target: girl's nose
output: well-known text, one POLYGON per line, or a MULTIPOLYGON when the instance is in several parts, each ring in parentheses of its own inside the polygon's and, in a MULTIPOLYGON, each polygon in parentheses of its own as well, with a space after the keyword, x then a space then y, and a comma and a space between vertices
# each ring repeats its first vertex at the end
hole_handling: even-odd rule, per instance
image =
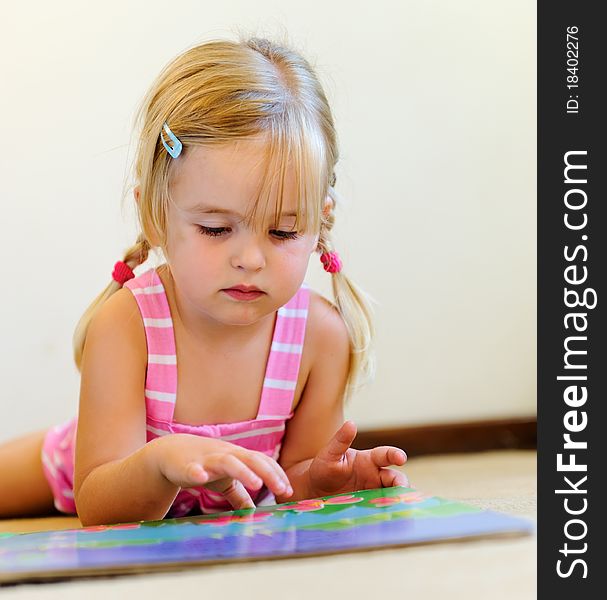
POLYGON ((238 246, 233 255, 231 261, 232 267, 240 269, 255 272, 264 268, 266 264, 265 254, 262 249, 260 241, 253 235, 247 235, 238 246))

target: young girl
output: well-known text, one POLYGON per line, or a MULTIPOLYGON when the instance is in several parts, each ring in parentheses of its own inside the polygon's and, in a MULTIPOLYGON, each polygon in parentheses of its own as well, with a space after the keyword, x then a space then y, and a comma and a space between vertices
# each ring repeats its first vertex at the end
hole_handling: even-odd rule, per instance
POLYGON ((343 419, 343 399, 370 373, 372 325, 364 298, 342 272, 342 263, 330 243, 335 204, 336 133, 327 99, 310 65, 295 52, 257 38, 241 42, 216 41, 194 47, 169 63, 152 86, 139 113, 140 134, 135 164, 135 197, 141 229, 137 242, 115 266, 111 282, 81 318, 74 335, 75 361, 81 373, 80 417, 57 427, 12 441, 0 448, 0 517, 45 513, 55 507, 63 513, 77 513, 84 526, 215 512, 383 486, 408 485, 404 473, 386 467, 405 464, 405 452, 387 445, 362 452, 349 448, 356 434, 355 424, 343 419), (333 281, 336 307, 303 284, 310 255, 316 252, 333 281), (135 276, 133 269, 145 261, 151 248, 162 248, 166 263, 135 276))

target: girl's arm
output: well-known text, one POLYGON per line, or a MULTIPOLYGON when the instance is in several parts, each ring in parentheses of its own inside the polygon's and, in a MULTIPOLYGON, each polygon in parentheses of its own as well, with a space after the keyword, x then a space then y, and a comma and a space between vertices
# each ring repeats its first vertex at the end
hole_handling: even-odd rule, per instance
POLYGON ((142 398, 147 361, 147 347, 143 325, 135 299, 129 290, 123 288, 109 298, 100 308, 89 325, 82 361, 80 399, 75 459, 74 494, 79 516, 84 525, 144 519, 162 518, 179 489, 167 483, 155 467, 146 444, 145 405, 142 398))
POLYGON ((151 441, 129 456, 102 464, 91 471, 81 484, 74 489, 79 518, 84 526, 129 522, 143 520, 159 520, 165 516, 180 489, 164 477, 158 469, 156 460, 153 456, 153 444, 151 441))
POLYGON ((127 457, 101 465, 93 470, 85 479, 78 492, 78 511, 83 524, 87 525, 161 519, 165 516, 181 487, 187 488, 204 485, 224 495, 234 509, 251 508, 255 506, 244 486, 259 490, 264 483, 274 493, 289 496, 287 476, 275 461, 259 452, 247 450, 228 442, 187 434, 170 434, 151 441, 127 457), (83 512, 83 496, 88 501, 83 512))

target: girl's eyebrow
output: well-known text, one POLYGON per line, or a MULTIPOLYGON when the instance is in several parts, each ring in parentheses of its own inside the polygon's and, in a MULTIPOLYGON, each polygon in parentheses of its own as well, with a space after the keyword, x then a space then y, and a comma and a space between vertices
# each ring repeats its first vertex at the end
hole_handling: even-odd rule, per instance
MULTIPOLYGON (((193 213, 200 214, 224 214, 236 216, 242 218, 242 215, 234 211, 220 207, 209 206, 202 204, 198 204, 186 210, 193 213)), ((291 211, 287 212, 283 212, 280 217, 296 217, 297 215, 296 211, 291 211)))

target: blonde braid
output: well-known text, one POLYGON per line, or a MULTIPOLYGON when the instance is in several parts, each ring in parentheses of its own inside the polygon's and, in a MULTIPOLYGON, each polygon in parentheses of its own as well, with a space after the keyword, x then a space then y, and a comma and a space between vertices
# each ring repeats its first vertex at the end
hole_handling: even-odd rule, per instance
POLYGON ((146 238, 140 233, 134 245, 129 248, 125 253, 123 260, 131 269, 134 269, 141 264, 142 264, 147 260, 151 247, 146 238))
MULTIPOLYGON (((104 302, 123 286, 113 279, 106 287, 92 302, 81 317, 76 326, 73 337, 73 355, 76 366, 79 372, 81 368, 83 350, 89 325, 94 315, 104 302)), ((147 260, 151 246, 143 234, 139 234, 136 243, 126 251, 123 260, 132 270, 147 260)))
MULTIPOLYGON (((375 371, 375 358, 372 346, 375 334, 371 304, 365 293, 341 271, 332 274, 332 287, 336 306, 343 319, 349 334, 351 344, 350 363, 345 397, 349 399, 354 391, 362 385, 373 378, 375 371)), ((333 173, 328 193, 329 209, 323 212, 318 244, 318 250, 320 254, 333 251, 330 233, 335 223, 336 196, 333 188, 336 179, 333 173)))

